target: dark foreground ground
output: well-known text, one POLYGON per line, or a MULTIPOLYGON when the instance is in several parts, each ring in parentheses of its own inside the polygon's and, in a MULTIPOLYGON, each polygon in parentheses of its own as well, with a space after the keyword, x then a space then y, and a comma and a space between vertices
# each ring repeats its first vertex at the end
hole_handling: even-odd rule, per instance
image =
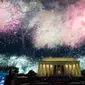
POLYGON ((32 76, 20 75, 16 76, 18 75, 14 76, 14 77, 10 79, 7 75, 6 81, 5 84, 6 85, 85 85, 85 77, 76 77, 62 76, 58 76, 44 77, 32 76), (10 81, 11 80, 11 83, 10 81))

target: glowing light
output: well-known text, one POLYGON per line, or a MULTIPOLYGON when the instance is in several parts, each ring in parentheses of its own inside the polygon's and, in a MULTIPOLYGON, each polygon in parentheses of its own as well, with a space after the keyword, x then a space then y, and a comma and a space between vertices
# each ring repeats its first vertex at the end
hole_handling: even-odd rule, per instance
POLYGON ((65 65, 66 68, 68 68, 68 65, 65 65))
POLYGON ((59 69, 58 74, 61 74, 61 71, 59 69))
POLYGON ((69 66, 70 70, 72 67, 70 64, 69 66))
POLYGON ((73 70, 75 68, 75 64, 73 64, 73 70))
POLYGON ((47 65, 47 68, 49 68, 49 65, 47 65))
POLYGON ((54 65, 50 65, 50 68, 54 67, 52 66, 54 65))
POLYGON ((43 65, 43 68, 45 68, 45 65, 43 65))

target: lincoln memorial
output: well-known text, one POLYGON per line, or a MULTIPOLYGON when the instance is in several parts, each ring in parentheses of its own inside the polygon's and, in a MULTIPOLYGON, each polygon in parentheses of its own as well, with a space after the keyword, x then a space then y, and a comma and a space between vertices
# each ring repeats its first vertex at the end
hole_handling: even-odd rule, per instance
POLYGON ((56 75, 54 76, 61 75, 67 75, 76 76, 80 76, 81 75, 80 68, 80 62, 76 60, 73 58, 43 58, 39 64, 38 69, 38 75, 41 76, 52 76, 56 75))

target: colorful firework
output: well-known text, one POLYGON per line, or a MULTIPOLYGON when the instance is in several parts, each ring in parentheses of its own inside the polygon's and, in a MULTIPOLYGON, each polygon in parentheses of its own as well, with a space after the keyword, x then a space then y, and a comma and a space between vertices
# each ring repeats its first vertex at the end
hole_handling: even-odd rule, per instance
POLYGON ((69 6, 68 6, 67 10, 65 14, 65 24, 64 22, 65 27, 62 34, 63 36, 62 37, 64 38, 62 38, 65 44, 70 45, 73 47, 75 47, 77 45, 78 46, 83 43, 83 41, 85 38, 85 0, 79 0, 75 3, 77 4, 73 4, 69 6))
POLYGON ((39 23, 36 23, 37 26, 34 32, 35 32, 33 36, 33 42, 35 47, 38 48, 42 48, 46 46, 47 44, 48 46, 48 48, 53 48, 57 46, 58 45, 62 45, 66 44, 65 45, 73 47, 73 48, 79 46, 84 42, 85 38, 85 1, 83 0, 77 0, 75 4, 74 4, 69 5, 68 3, 68 7, 66 9, 62 10, 64 9, 61 10, 63 11, 59 10, 61 8, 57 2, 56 1, 57 5, 57 9, 56 6, 55 6, 54 10, 49 11, 45 10, 42 10, 40 14, 37 22, 39 23))
POLYGON ((38 65, 39 61, 35 59, 31 58, 28 56, 19 56, 21 57, 17 56, 12 56, 8 57, 10 56, 0 55, 0 66, 15 66, 19 68, 19 73, 28 73, 30 69, 31 70, 34 70, 36 73, 38 70, 38 65))
POLYGON ((50 12, 51 11, 46 11, 42 10, 39 16, 38 24, 37 22, 36 24, 35 31, 33 32, 35 32, 33 36, 33 42, 36 48, 37 47, 42 48, 46 46, 44 45, 48 45, 48 47, 52 48, 57 46, 55 45, 61 44, 62 46, 62 41, 61 43, 59 42, 63 40, 61 40, 60 36, 61 38, 60 32, 61 34, 61 28, 62 24, 60 18, 61 20, 61 17, 59 13, 56 14, 54 11, 50 12))
POLYGON ((20 21, 21 17, 21 13, 14 5, 9 2, 3 1, 4 2, 0 2, 0 31, 5 32, 8 30, 12 30, 16 28, 19 28, 20 21))

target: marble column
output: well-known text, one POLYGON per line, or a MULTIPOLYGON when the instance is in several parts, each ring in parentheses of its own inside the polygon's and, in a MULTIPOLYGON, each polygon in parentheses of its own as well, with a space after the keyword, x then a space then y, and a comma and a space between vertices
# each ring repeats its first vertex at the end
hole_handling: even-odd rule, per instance
POLYGON ((78 63, 77 65, 77 74, 79 77, 80 73, 80 67, 78 63))
POLYGON ((78 64, 79 70, 79 75, 81 75, 80 66, 80 64, 78 64))
POLYGON ((45 66, 47 67, 47 76, 49 76, 49 65, 45 66))
POLYGON ((75 64, 72 64, 72 74, 74 77, 75 73, 75 64))
POLYGON ((39 67, 39 75, 43 76, 42 75, 42 71, 43 69, 42 66, 44 65, 40 64, 39 67))
POLYGON ((76 64, 74 64, 74 75, 76 75, 76 64))
POLYGON ((50 74, 52 77, 53 73, 53 65, 50 65, 50 74))
POLYGON ((69 64, 69 75, 72 75, 72 66, 73 65, 69 64))
POLYGON ((72 75, 74 75, 74 64, 72 64, 72 75))
POLYGON ((45 67, 46 67, 44 63, 43 66, 42 73, 43 71, 42 75, 43 74, 44 77, 46 74, 45 67))
POLYGON ((65 66, 65 74, 67 75, 69 71, 69 65, 67 63, 65 66))
POLYGON ((42 77, 43 75, 43 63, 41 66, 41 72, 40 70, 42 77))
POLYGON ((70 74, 69 64, 68 66, 68 70, 69 74, 70 74))
POLYGON ((75 67, 76 71, 76 75, 77 77, 78 73, 77 63, 75 67))

